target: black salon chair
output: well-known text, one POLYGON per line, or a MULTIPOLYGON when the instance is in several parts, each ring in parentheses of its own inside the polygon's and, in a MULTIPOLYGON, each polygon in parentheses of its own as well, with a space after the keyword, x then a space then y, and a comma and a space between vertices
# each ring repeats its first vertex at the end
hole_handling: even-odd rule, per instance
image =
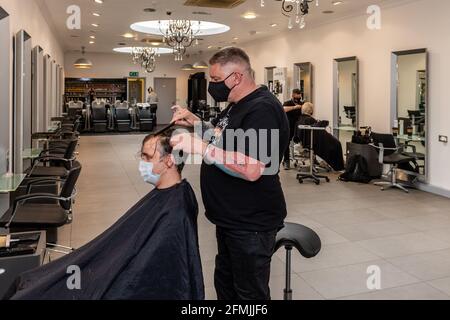
POLYGON ((415 161, 414 157, 403 154, 404 150, 404 145, 397 146, 395 138, 392 134, 386 134, 372 133, 371 137, 373 142, 371 146, 375 148, 379 155, 379 163, 384 165, 384 164, 392 166, 387 175, 391 177, 389 182, 376 182, 375 185, 382 186, 381 190, 385 190, 391 188, 397 188, 402 190, 407 193, 409 192, 404 185, 397 182, 397 174, 399 169, 399 165, 404 164, 415 161))
POLYGON ((278 251, 282 247, 284 247, 286 251, 286 286, 284 292, 284 300, 292 300, 291 277, 291 259, 292 249, 297 249, 302 256, 306 258, 313 258, 321 251, 321 241, 318 235, 314 231, 309 228, 299 224, 289 223, 285 223, 284 228, 279 231, 277 235, 274 253, 278 251))
POLYGON ((344 106, 344 111, 345 113, 347 118, 352 120, 352 125, 355 126, 356 122, 356 107, 354 106, 344 106))
POLYGON ((139 110, 139 115, 140 131, 153 131, 154 127, 153 116, 152 118, 151 110, 148 108, 143 108, 139 110))
POLYGON ((98 106, 92 107, 92 115, 94 132, 97 133, 103 133, 107 131, 108 122, 107 111, 105 106, 104 105, 102 106, 98 106))
POLYGON ((57 177, 64 178, 68 176, 68 171, 72 168, 75 157, 75 151, 78 143, 78 139, 73 139, 70 143, 65 150, 61 149, 55 149, 57 152, 64 151, 64 153, 53 153, 49 152, 43 153, 37 158, 33 160, 32 166, 25 171, 28 178, 43 177, 57 177), (47 164, 50 166, 43 166, 47 164))
POLYGON ((66 179, 52 178, 48 178, 36 179, 28 182, 27 187, 27 194, 14 199, 12 207, 6 212, 0 220, 0 228, 3 228, 10 232, 16 232, 46 230, 48 242, 53 243, 57 243, 57 229, 72 222, 72 204, 76 195, 75 186, 81 171, 81 163, 75 162, 66 179), (32 186, 38 184, 51 183, 59 181, 62 185, 59 194, 43 193, 30 193, 32 186), (50 203, 37 203, 32 201, 39 200, 54 201, 50 203))
POLYGON ((129 132, 131 128, 130 129, 131 121, 130 114, 128 108, 115 108, 116 126, 118 131, 121 132, 129 132))

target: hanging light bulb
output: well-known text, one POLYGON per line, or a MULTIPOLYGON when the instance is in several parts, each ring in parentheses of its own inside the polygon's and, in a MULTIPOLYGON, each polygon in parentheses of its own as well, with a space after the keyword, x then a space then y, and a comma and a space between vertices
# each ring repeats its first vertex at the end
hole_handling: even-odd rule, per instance
POLYGON ((300 29, 304 29, 306 26, 306 20, 304 16, 303 15, 299 24, 300 29))

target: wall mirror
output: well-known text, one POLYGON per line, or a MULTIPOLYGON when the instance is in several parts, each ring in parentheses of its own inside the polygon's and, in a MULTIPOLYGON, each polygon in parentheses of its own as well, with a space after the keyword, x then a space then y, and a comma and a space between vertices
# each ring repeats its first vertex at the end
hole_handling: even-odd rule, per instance
POLYGON ((23 159, 24 149, 31 149, 32 114, 31 73, 32 68, 31 63, 31 38, 29 34, 22 29, 16 35, 14 41, 14 98, 13 121, 14 125, 13 144, 14 148, 13 159, 13 169, 14 173, 23 173, 23 159))
POLYGON ((294 64, 294 72, 293 76, 294 78, 293 89, 300 89, 302 92, 304 101, 314 103, 313 98, 313 67, 311 63, 308 62, 304 63, 298 63, 294 64))
MULTIPOLYGON (((0 110, 1 114, 0 119, 0 179, 7 173, 11 173, 12 164, 11 163, 12 159, 9 157, 9 153, 12 147, 11 132, 11 122, 10 118, 11 114, 10 99, 11 92, 10 75, 10 69, 11 47, 9 14, 0 6, 0 110)), ((9 207, 9 195, 5 193, 6 194, 0 194, 0 217, 6 212, 9 207)))
POLYGON ((398 144, 404 144, 408 146, 405 151, 416 159, 416 163, 412 163, 406 168, 419 175, 420 179, 426 181, 427 171, 427 121, 428 107, 427 103, 428 89, 427 49, 418 49, 416 50, 399 51, 392 53, 392 87, 391 114, 393 133, 397 136, 398 144))
POLYGON ((44 71, 44 57, 43 50, 40 46, 36 46, 33 50, 32 57, 33 72, 32 89, 32 133, 46 131, 43 125, 44 123, 43 119, 44 117, 44 71))
POLYGON ((347 142, 351 142, 352 135, 359 128, 359 95, 358 91, 359 83, 359 72, 358 59, 355 57, 347 57, 347 58, 334 59, 334 109, 333 107, 334 132, 335 136, 341 141, 343 147, 345 148, 347 142))
POLYGON ((268 66, 270 67, 265 67, 264 72, 264 83, 268 88, 270 92, 274 93, 275 89, 274 84, 274 71, 276 68, 276 66, 268 66))

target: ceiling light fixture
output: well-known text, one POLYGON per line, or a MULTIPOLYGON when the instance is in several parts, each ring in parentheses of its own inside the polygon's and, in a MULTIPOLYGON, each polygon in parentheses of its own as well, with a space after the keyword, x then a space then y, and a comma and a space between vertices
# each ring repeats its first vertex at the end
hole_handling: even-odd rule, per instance
MULTIPOLYGON (((289 17, 288 28, 292 30, 294 22, 299 25, 301 29, 305 28, 306 24, 305 16, 309 14, 309 7, 310 3, 315 2, 315 6, 318 7, 319 5, 319 0, 282 0, 281 8, 283 16, 289 17)), ((265 0, 260 0, 261 7, 265 7, 265 0)), ((343 2, 339 1, 334 1, 337 2, 343 2)))
POLYGON ((127 38, 133 38, 136 36, 134 34, 130 33, 126 33, 122 35, 122 37, 127 38))
POLYGON ((245 19, 251 20, 252 19, 256 19, 257 16, 256 15, 254 12, 248 12, 244 14, 243 17, 245 19))
POLYGON ((95 39, 96 37, 92 35, 90 37, 91 39, 95 39))
POLYGON ((99 27, 99 25, 94 23, 90 25, 94 26, 92 27, 99 27))
POLYGON ((212 22, 191 20, 155 20, 149 21, 138 22, 131 25, 130 28, 135 31, 150 34, 163 36, 163 42, 172 49, 176 61, 181 61, 190 46, 198 44, 198 36, 204 36, 222 33, 229 31, 231 27, 221 24, 212 22))
POLYGON ((186 71, 192 71, 196 69, 194 69, 192 64, 186 64, 182 66, 181 70, 186 71))
POLYGON ((99 4, 103 4, 103 0, 94 0, 94 2, 99 4))
POLYGON ((82 50, 82 57, 75 61, 74 63, 74 67, 78 69, 88 69, 92 68, 93 65, 92 62, 84 57, 85 53, 85 48, 83 45, 82 50))
POLYGON ((204 61, 198 61, 193 64, 193 68, 196 69, 208 69, 209 67, 209 65, 204 61))
POLYGON ((98 13, 94 13, 91 15, 98 17, 100 17, 100 14, 98 13))

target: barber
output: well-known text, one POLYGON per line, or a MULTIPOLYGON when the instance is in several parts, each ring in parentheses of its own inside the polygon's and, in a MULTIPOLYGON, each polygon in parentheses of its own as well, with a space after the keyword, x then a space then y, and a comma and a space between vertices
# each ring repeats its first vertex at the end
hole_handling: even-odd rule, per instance
POLYGON ((215 225, 218 248, 216 259, 214 281, 218 300, 270 300, 269 284, 271 260, 278 230, 283 227, 283 223, 287 213, 285 200, 279 177, 279 168, 289 134, 286 115, 279 101, 268 91, 267 87, 258 87, 255 82, 249 57, 244 51, 238 48, 226 48, 215 54, 210 60, 210 77, 209 92, 216 102, 230 102, 229 106, 215 119, 208 123, 203 122, 189 111, 178 106, 174 107, 174 123, 188 127, 199 126, 211 129, 214 133, 211 139, 203 139, 188 133, 172 137, 174 148, 188 153, 201 155, 204 159, 201 169, 201 190, 207 218, 215 225), (270 161, 264 161, 250 151, 251 147, 239 148, 234 144, 225 143, 229 130, 239 130, 250 130, 267 130, 268 134, 257 137, 258 141, 251 141, 259 145, 268 143, 267 149, 277 151, 270 153, 270 161), (272 132, 280 133, 274 142, 270 137, 272 132), (267 173, 268 167, 275 168, 273 172, 267 173))
POLYGON ((295 132, 295 126, 297 122, 300 118, 302 114, 302 106, 304 102, 302 93, 300 89, 294 89, 292 92, 292 99, 284 102, 283 107, 287 115, 289 124, 290 131, 288 141, 288 145, 284 153, 284 157, 283 164, 285 170, 290 170, 290 144, 294 136, 295 132))

